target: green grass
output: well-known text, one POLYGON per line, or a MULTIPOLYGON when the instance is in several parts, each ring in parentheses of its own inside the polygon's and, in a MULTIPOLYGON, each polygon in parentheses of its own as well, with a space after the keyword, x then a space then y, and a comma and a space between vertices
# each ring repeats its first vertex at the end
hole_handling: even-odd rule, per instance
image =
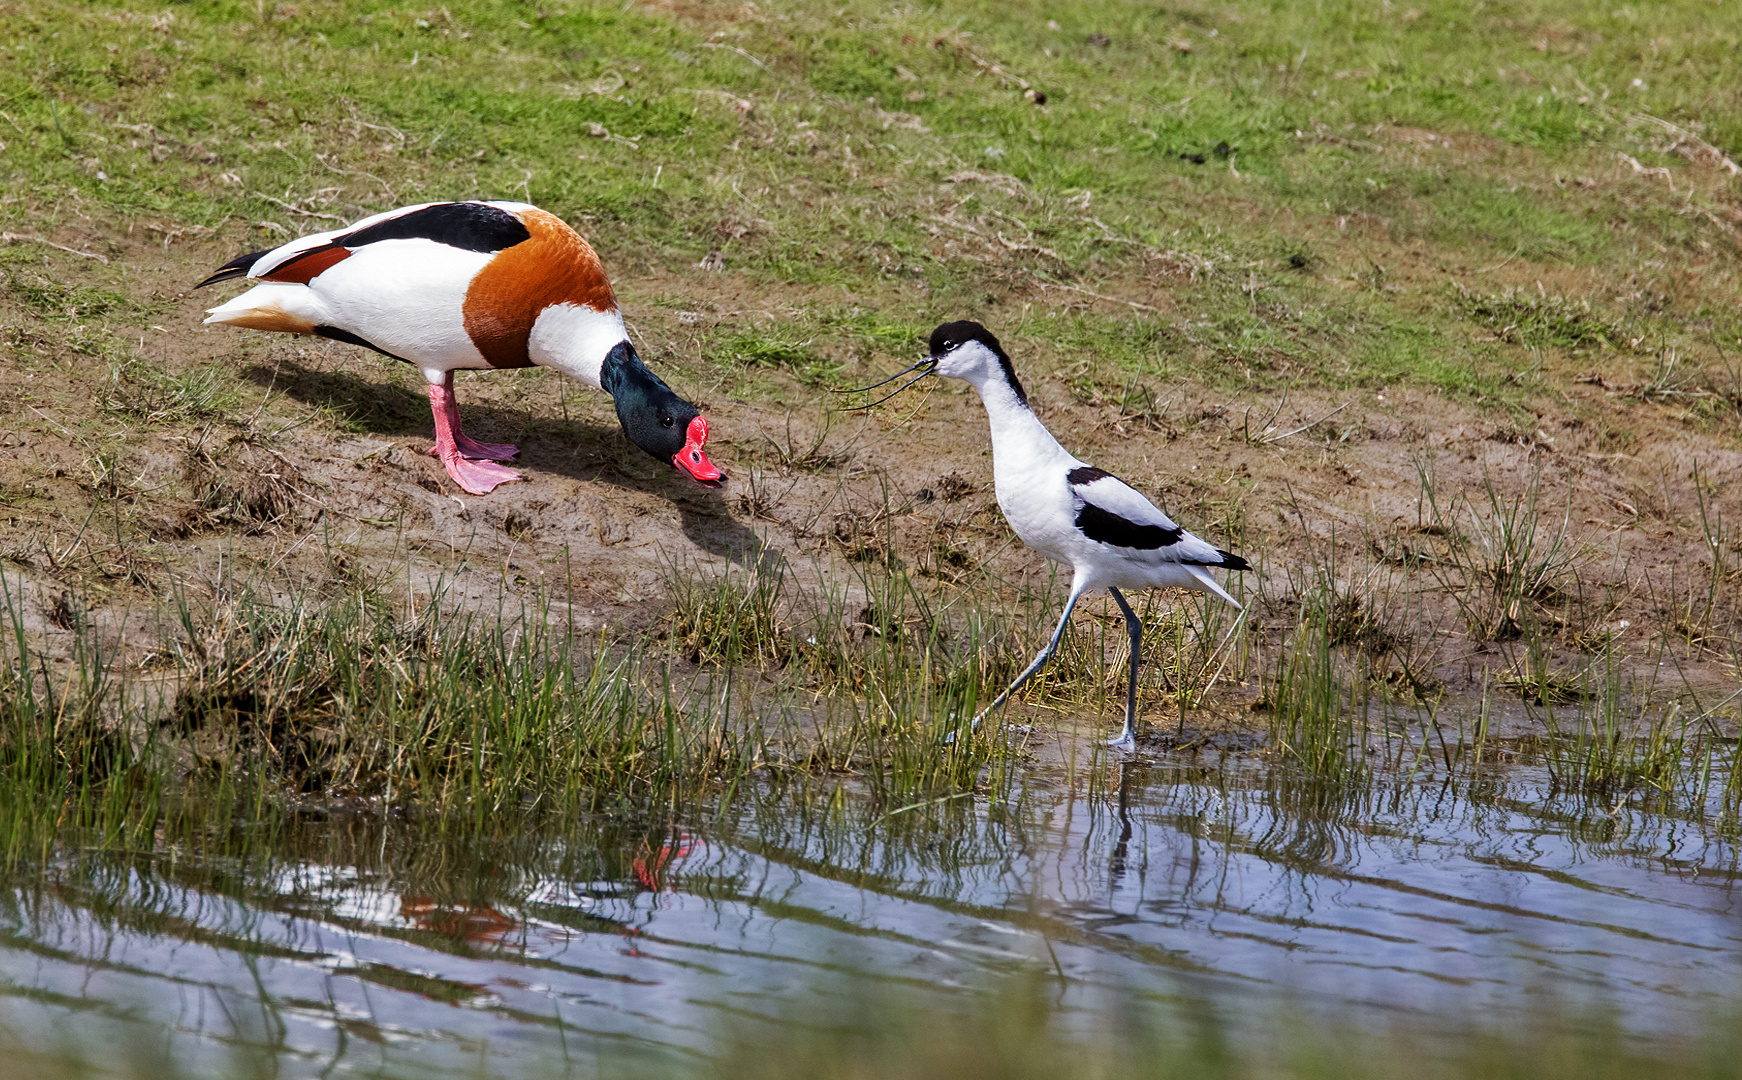
POLYGON ((841 365, 818 353, 810 340, 795 340, 777 332, 772 334, 744 328, 710 344, 710 351, 719 363, 731 370, 740 371, 747 368, 767 368, 785 371, 802 383, 813 386, 830 383, 841 370, 841 365))
POLYGON ((1468 317, 1491 326, 1502 340, 1533 347, 1557 347, 1570 350, 1598 348, 1613 349, 1629 347, 1644 334, 1629 334, 1628 329, 1594 314, 1588 301, 1574 302, 1560 296, 1533 295, 1517 290, 1509 290, 1501 295, 1486 295, 1459 290, 1457 304, 1468 317))
MULTIPOLYGON (((1229 380, 1318 378, 1353 383, 1407 379, 1480 396, 1466 372, 1490 367, 1455 324, 1503 317, 1490 303, 1451 314, 1384 285, 1419 276, 1389 264, 1423 241, 1471 267, 1505 261, 1582 267, 1735 247, 1721 219, 1727 173, 1701 174, 1661 119, 1720 148, 1742 145, 1742 110, 1720 89, 1742 27, 1722 6, 1635 11, 1575 3, 1425 4, 1409 13, 1366 4, 1143 7, 1109 1, 1057 8, 967 3, 944 10, 784 3, 750 13, 699 8, 683 18, 625 5, 459 3, 427 9, 372 3, 93 5, 41 2, 0 12, 0 95, 10 195, 0 215, 15 232, 47 231, 92 213, 169 245, 217 229, 234 244, 262 245, 415 199, 526 197, 583 226, 619 274, 722 252, 730 272, 767 284, 894 292, 920 288, 930 317, 972 312, 1015 288, 1102 281, 1131 285, 1159 274, 1186 304, 1215 313, 1200 336, 1136 307, 1087 334, 1040 332, 1059 349, 1106 349, 1113 368, 1193 366, 1207 355, 1229 380), (1614 173, 1617 153, 1681 176, 1681 188, 1614 173), (1325 280, 1365 277, 1378 291, 1360 305, 1325 280)), ((741 364, 794 368, 807 383, 830 379, 807 327, 725 339, 714 351, 741 364)), ((11 292, 44 316, 93 318, 118 295, 13 272, 11 292)), ((885 304, 841 329, 879 352, 910 353, 926 324, 885 304)), ((1549 311, 1544 341, 1617 346, 1549 311)))
POLYGON ((670 585, 675 604, 664 641, 578 636, 544 602, 464 616, 451 614, 444 599, 391 598, 389 581, 360 575, 335 596, 302 591, 274 600, 240 582, 226 582, 220 600, 198 603, 178 596, 175 625, 156 628, 160 651, 148 671, 115 654, 104 632, 81 618, 82 600, 69 603, 70 657, 47 657, 25 631, 24 592, 9 585, 0 614, 9 632, 0 652, 0 784, 10 796, 109 829, 151 820, 135 803, 216 791, 251 800, 359 799, 481 816, 527 807, 593 805, 599 798, 656 793, 730 792, 742 784, 812 773, 852 778, 881 801, 971 790, 998 798, 1019 750, 1000 729, 945 743, 983 697, 1010 678, 1027 643, 1019 624, 991 609, 940 610, 905 571, 862 566, 851 611, 844 590, 811 600, 787 593, 781 568, 759 565, 712 579, 674 565, 670 585))
POLYGON ((729 561, 720 577, 711 579, 691 567, 669 567, 666 586, 674 605, 668 632, 675 648, 697 664, 708 663, 732 666, 787 659, 794 644, 782 623, 781 601, 784 569, 758 561, 741 568, 729 561))

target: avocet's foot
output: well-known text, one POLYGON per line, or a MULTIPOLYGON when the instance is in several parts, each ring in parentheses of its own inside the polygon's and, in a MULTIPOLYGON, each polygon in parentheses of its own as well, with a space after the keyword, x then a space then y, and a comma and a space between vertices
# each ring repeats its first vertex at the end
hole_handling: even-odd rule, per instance
MULTIPOLYGON (((456 431, 454 435, 455 448, 462 457, 476 461, 509 461, 518 454, 518 447, 513 444, 495 444, 482 442, 474 439, 462 432, 456 431)), ((437 452, 432 448, 432 455, 437 452)))
POLYGON ((471 494, 480 495, 487 494, 500 484, 520 479, 520 474, 516 471, 491 462, 471 460, 456 453, 440 455, 447 472, 457 485, 471 494))
POLYGON ((1136 743, 1133 733, 1125 730, 1121 735, 1113 739, 1107 740, 1105 744, 1111 749, 1124 753, 1134 753, 1136 749, 1136 743))

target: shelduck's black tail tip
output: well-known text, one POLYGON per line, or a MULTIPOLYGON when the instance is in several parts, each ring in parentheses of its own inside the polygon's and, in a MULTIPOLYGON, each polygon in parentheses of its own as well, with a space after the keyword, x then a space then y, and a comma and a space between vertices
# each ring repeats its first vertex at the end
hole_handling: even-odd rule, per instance
POLYGON ((1243 571, 1251 569, 1249 564, 1243 557, 1217 548, 1221 560, 1220 567, 1228 570, 1243 571))
POLYGON ((194 286, 196 290, 210 285, 247 276, 249 270, 253 264, 271 249, 266 249, 240 255, 194 286))

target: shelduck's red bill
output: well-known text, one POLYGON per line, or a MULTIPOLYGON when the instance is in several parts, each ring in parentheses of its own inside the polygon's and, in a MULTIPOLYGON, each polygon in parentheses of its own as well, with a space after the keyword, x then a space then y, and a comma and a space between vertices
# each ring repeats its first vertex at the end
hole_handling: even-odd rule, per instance
POLYGON ((708 425, 705 417, 697 416, 690 422, 686 431, 687 439, 685 445, 673 459, 673 464, 699 482, 717 487, 728 478, 711 462, 703 448, 708 436, 708 425))

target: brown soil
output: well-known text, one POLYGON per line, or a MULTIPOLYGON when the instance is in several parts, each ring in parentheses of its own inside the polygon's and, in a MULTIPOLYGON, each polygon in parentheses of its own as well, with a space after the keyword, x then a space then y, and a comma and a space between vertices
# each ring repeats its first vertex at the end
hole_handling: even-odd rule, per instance
MULTIPOLYGON (((111 410, 110 364, 79 316, 48 318, 0 295, 9 359, 0 369, 0 555, 28 632, 64 649, 79 618, 112 627, 135 662, 147 658, 159 613, 177 589, 201 599, 250 583, 280 594, 375 583, 387 594, 493 610, 546 596, 578 628, 649 629, 669 612, 663 579, 747 560, 785 560, 800 585, 840 580, 844 560, 881 556, 890 514, 897 556, 941 585, 1004 590, 1046 572, 1041 559, 1013 544, 994 502, 983 414, 969 391, 951 383, 839 421, 812 451, 826 395, 781 377, 756 402, 735 397, 733 376, 696 359, 701 339, 716 323, 774 321, 813 298, 802 289, 756 287, 737 275, 681 266, 646 268, 614 283, 651 362, 708 410, 714 458, 732 477, 724 491, 705 490, 626 444, 604 395, 539 370, 461 377, 461 411, 473 435, 518 443, 524 480, 478 498, 457 491, 431 456, 429 407, 415 372, 348 345, 200 326, 213 296, 187 287, 232 254, 232 244, 151 242, 93 227, 57 242, 110 255, 108 265, 48 249, 41 273, 121 291, 140 311, 108 327, 137 354, 175 374, 221 360, 238 372, 245 400, 222 419, 156 422, 111 410)), ((1385 558, 1434 548, 1420 504, 1419 463, 1431 458, 1441 493, 1478 495, 1486 482, 1511 500, 1539 476, 1545 517, 1569 513, 1583 596, 1558 605, 1557 655, 1578 663, 1578 642, 1615 632, 1635 658, 1664 636, 1690 687, 1734 684, 1735 584, 1708 626, 1686 626, 1682 606, 1704 597, 1710 557, 1700 533, 1694 466, 1716 512, 1742 521, 1742 453, 1727 430, 1703 433, 1674 400, 1650 401, 1629 389, 1643 360, 1619 356, 1602 372, 1546 369, 1535 415, 1521 421, 1420 389, 1292 394, 1277 413, 1275 391, 1229 395, 1187 382, 1160 417, 1133 418, 1069 392, 1069 357, 1016 357, 1039 414, 1065 444, 1152 495, 1188 527, 1237 545, 1258 570, 1247 579, 1264 627, 1287 628, 1313 562, 1337 551, 1338 577, 1377 597, 1394 633, 1438 629, 1422 668, 1457 692, 1518 661, 1515 648, 1469 641, 1443 591, 1385 558)), ((1123 305, 1085 295, 1014 285, 976 314, 993 325, 1064 304, 1123 305)), ((1201 718, 1240 716, 1259 690, 1251 678, 1201 718)), ((1141 303, 1170 308, 1164 279, 1121 290, 1141 303)), ((1408 284, 1412 273, 1402 251, 1391 254, 1391 279, 1408 284)), ((892 309, 902 298, 894 285, 889 295, 844 299, 892 309)))

